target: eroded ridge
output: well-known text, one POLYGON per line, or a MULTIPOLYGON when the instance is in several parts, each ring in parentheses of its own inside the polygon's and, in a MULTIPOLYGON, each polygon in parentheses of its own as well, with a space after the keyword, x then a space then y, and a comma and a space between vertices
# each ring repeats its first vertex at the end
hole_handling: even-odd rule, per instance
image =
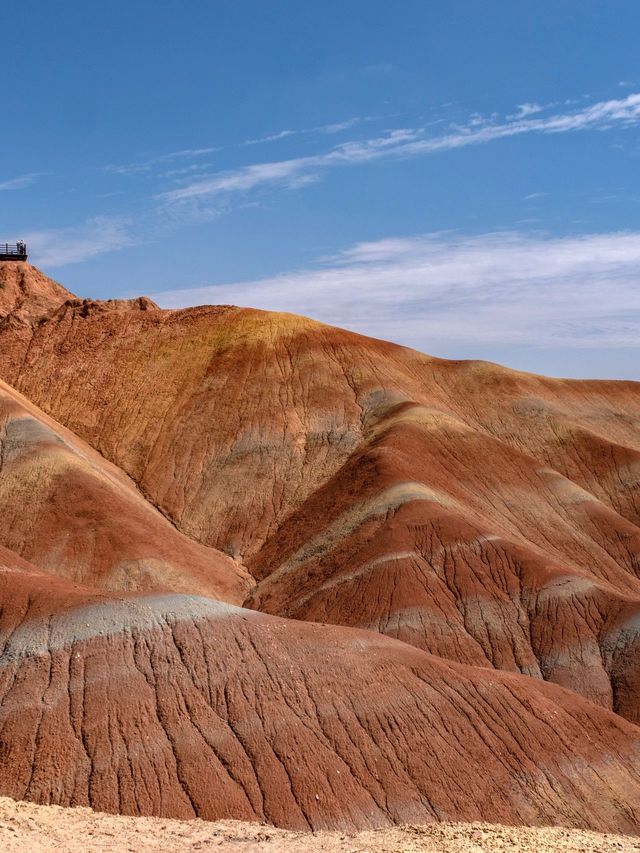
POLYGON ((0 304, 0 374, 19 390, 0 383, 0 793, 32 800, 133 814, 259 820, 294 829, 363 828, 418 821, 479 820, 637 832, 640 596, 640 385, 630 382, 571 382, 532 376, 479 362, 448 362, 293 316, 225 306, 162 312, 151 300, 79 300, 25 264, 22 281, 0 264, 6 304, 0 304))
POLYGON ((640 581, 637 570, 640 551, 640 529, 601 500, 535 459, 453 418, 404 403, 383 417, 344 466, 283 523, 248 564, 259 580, 246 605, 282 616, 374 629, 446 658, 479 666, 490 666, 560 683, 636 722, 640 717, 638 653, 640 614, 640 581))
POLYGON ((637 826, 640 791, 638 728, 556 686, 538 686, 530 679, 451 664, 374 633, 293 622, 246 611, 204 598, 174 594, 110 598, 31 571, 0 571, 3 607, 0 619, 0 790, 12 797, 62 805, 87 805, 110 812, 185 817, 260 819, 279 826, 301 829, 372 827, 405 822, 482 819, 511 823, 567 825, 633 831, 637 826))
POLYGON ((107 590, 172 590, 210 595, 240 604, 252 584, 252 579, 245 570, 226 555, 193 541, 180 532, 142 496, 132 480, 83 441, 55 422, 0 380, 0 543, 44 569, 72 580, 107 590))

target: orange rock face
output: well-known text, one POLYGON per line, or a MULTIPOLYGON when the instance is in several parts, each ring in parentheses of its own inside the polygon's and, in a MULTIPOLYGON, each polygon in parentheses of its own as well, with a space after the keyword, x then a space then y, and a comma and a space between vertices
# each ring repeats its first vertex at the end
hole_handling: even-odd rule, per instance
POLYGON ((38 281, 37 301, 6 300, 0 329, 0 417, 0 546, 5 651, 0 659, 1 794, 130 813, 259 819, 290 827, 359 827, 434 819, 563 824, 632 832, 637 826, 640 683, 640 384, 550 380, 483 363, 444 361, 297 317, 225 306, 163 311, 148 299, 104 302, 76 299, 26 265, 0 265, 0 281, 38 281))
POLYGON ((4 605, 0 621, 1 790, 12 797, 123 813, 259 819, 290 828, 348 828, 445 819, 576 825, 634 832, 640 783, 637 767, 640 739, 638 728, 567 691, 526 678, 451 664, 375 633, 291 622, 240 609, 208 598, 173 594, 109 598, 39 573, 0 571, 0 595, 4 605))
POLYGON ((40 318, 49 314, 67 299, 73 298, 72 294, 56 282, 43 275, 40 271, 28 264, 20 262, 0 262, 0 322, 12 315, 14 321, 20 321, 26 324, 37 322, 40 318))
POLYGON ((144 498, 131 480, 82 441, 54 422, 7 385, 0 380, 0 543, 44 569, 60 576, 104 589, 119 590, 170 590, 211 595, 240 603, 253 583, 249 574, 226 555, 192 541, 183 535, 144 498))

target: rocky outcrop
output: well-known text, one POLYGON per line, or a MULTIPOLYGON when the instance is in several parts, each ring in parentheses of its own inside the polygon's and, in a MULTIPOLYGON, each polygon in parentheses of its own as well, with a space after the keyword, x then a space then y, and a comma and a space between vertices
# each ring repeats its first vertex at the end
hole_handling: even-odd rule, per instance
POLYGON ((43 275, 39 270, 24 262, 0 262, 0 335, 2 342, 2 359, 5 370, 12 374, 17 371, 31 340, 34 328, 41 321, 50 316, 66 299, 73 298, 72 294, 56 282, 43 275))
POLYGON ((24 262, 14 262, 2 261, 0 265, 0 323, 12 314, 15 321, 27 324, 37 322, 40 318, 48 316, 67 299, 73 298, 72 294, 59 284, 44 275, 34 267, 24 262))

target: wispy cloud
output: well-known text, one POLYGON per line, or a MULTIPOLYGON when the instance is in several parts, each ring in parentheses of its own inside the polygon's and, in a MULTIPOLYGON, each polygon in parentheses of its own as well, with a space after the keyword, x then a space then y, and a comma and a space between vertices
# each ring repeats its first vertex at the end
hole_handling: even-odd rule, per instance
POLYGON ((122 217, 96 217, 79 226, 33 232, 25 235, 32 261, 40 266, 53 268, 84 261, 101 254, 121 249, 134 243, 134 239, 131 234, 129 219, 122 217))
POLYGON ((31 173, 29 174, 23 175, 0 183, 0 191, 20 190, 28 187, 32 185, 40 175, 39 173, 31 173))
POLYGON ((345 165, 379 159, 383 152, 395 150, 403 143, 420 138, 417 131, 394 130, 386 136, 361 142, 350 142, 336 147, 327 153, 286 160, 254 164, 237 169, 217 173, 207 178, 193 182, 184 187, 161 194, 160 198, 166 201, 182 201, 186 199, 242 191, 247 191, 264 184, 279 184, 289 187, 299 186, 302 179, 306 182, 314 179, 313 174, 330 166, 345 165))
POLYGON ((161 197, 166 201, 181 201, 188 198, 207 196, 250 190, 262 185, 280 184, 286 187, 298 184, 302 176, 316 173, 338 166, 356 165, 381 159, 418 157, 528 134, 560 134, 590 130, 603 130, 614 127, 628 127, 640 123, 640 93, 634 93, 625 98, 599 102, 578 110, 531 118, 532 109, 537 112, 537 105, 521 105, 519 115, 500 121, 493 118, 484 122, 478 116, 465 126, 457 126, 441 136, 426 136, 424 128, 397 129, 377 138, 341 144, 324 153, 285 160, 253 164, 193 181, 180 188, 164 193, 161 197))
POLYGON ((518 105, 518 111, 515 117, 519 119, 524 118, 530 115, 536 114, 542 112, 545 108, 541 105, 537 103, 533 102, 534 103, 525 103, 518 105))
POLYGON ((155 294, 154 298, 166 308, 208 303, 228 303, 299 313, 370 335, 400 342, 427 352, 447 346, 508 345, 546 347, 637 347, 640 334, 640 232, 594 234, 557 238, 508 232, 469 237, 450 233, 429 234, 412 238, 394 238, 358 244, 313 268, 259 280, 155 294))
POLYGON ((319 134, 332 135, 344 131, 364 122, 373 121, 372 117, 354 117, 341 122, 331 123, 310 128, 296 129, 285 129, 275 133, 259 138, 246 140, 243 145, 255 145, 277 141, 292 136, 310 134, 319 134))
POLYGON ((243 144, 246 145, 254 145, 276 141, 277 141, 302 132, 290 129, 285 129, 278 132, 259 138, 246 140, 243 144))
POLYGON ((328 134, 333 134, 338 133, 355 126, 363 122, 372 120, 370 117, 361 118, 355 117, 345 121, 321 126, 317 128, 317 132, 328 134))
POLYGON ((159 165, 169 163, 181 159, 188 159, 200 157, 216 152, 221 149, 214 147, 185 149, 168 153, 151 158, 145 161, 122 164, 110 164, 104 167, 105 171, 115 174, 129 176, 149 172, 159 165))

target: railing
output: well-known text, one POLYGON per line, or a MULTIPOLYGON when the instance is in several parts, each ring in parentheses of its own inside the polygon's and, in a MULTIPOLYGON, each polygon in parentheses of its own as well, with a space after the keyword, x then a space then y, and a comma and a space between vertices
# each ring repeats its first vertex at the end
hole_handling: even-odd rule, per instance
POLYGON ((5 260, 10 259, 18 259, 16 260, 26 259, 27 255, 27 248, 24 242, 19 241, 19 242, 11 244, 10 243, 0 244, 0 258, 5 260))

